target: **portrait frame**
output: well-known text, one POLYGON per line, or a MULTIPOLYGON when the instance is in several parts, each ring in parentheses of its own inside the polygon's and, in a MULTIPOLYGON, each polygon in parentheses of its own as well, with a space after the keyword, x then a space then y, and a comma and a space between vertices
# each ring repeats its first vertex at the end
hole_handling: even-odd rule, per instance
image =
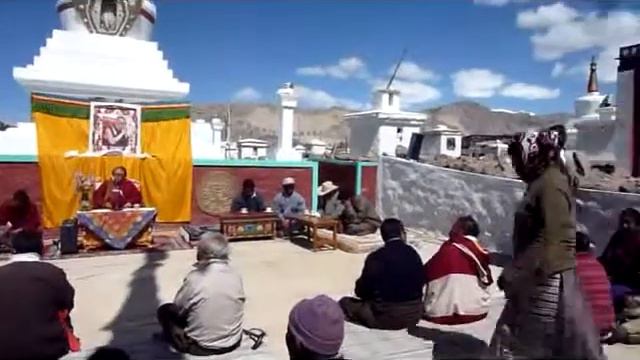
POLYGON ((100 102, 91 102, 90 106, 89 133, 88 145, 89 152, 103 153, 104 152, 120 152, 124 154, 141 154, 141 106, 133 104, 100 102))

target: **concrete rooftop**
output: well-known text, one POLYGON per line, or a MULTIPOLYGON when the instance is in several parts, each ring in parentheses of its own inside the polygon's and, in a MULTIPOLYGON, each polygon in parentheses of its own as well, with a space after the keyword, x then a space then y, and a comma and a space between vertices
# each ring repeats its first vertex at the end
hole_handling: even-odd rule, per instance
MULTIPOLYGON (((131 254, 62 260, 52 262, 65 270, 76 291, 76 306, 72 313, 74 326, 83 343, 83 347, 125 342, 134 338, 148 338, 158 329, 155 320, 155 310, 159 305, 172 299, 195 258, 194 249, 164 253, 131 254)), ((284 340, 289 310, 300 299, 324 293, 334 297, 352 293, 355 279, 359 276, 365 255, 331 251, 315 253, 283 240, 236 242, 232 244, 232 263, 242 273, 247 298, 245 328, 258 327, 267 331, 266 348, 278 359, 288 359, 284 340)), ((490 318, 469 328, 459 327, 455 331, 468 332, 487 342, 495 325, 495 315, 490 318)), ((639 359, 640 347, 617 345, 606 349, 610 359, 639 359)), ((424 242, 418 248, 423 258, 427 258, 437 250, 437 243, 424 242)), ((495 301, 496 307, 494 314, 499 313, 503 301, 495 301)), ((503 296, 495 288, 496 300, 503 296)), ((494 277, 498 276, 500 269, 494 267, 494 277)), ((436 327, 423 321, 423 326, 436 327)))

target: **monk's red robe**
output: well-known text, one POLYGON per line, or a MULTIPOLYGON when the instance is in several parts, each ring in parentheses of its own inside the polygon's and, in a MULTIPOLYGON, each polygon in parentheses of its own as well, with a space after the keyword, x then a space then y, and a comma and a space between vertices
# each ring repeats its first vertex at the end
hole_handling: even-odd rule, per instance
POLYGON ((94 208, 107 208, 109 203, 113 209, 122 209, 127 203, 133 205, 142 204, 142 197, 140 192, 134 183, 128 179, 124 179, 120 183, 116 184, 111 180, 104 181, 97 190, 93 193, 93 202, 94 208))
POLYGON ((21 229, 24 231, 33 232, 37 232, 41 231, 41 224, 40 215, 35 204, 30 204, 29 209, 25 214, 21 214, 11 203, 11 201, 8 201, 1 205, 0 206, 0 225, 4 225, 9 221, 12 225, 9 230, 16 230, 21 229))

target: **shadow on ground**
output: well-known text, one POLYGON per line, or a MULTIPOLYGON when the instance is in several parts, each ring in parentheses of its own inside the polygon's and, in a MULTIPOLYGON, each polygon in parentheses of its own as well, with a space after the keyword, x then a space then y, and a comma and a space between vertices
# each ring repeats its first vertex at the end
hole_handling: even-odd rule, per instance
POLYGON ((437 329, 418 326, 409 330, 409 335, 433 342, 433 360, 468 359, 483 358, 486 354, 488 347, 485 342, 471 335, 457 332, 445 331, 437 329))
POLYGON ((156 319, 156 310, 160 305, 157 297, 158 289, 156 279, 156 270, 162 266, 162 262, 168 257, 167 253, 162 251, 146 253, 145 263, 136 270, 129 284, 129 293, 119 312, 113 320, 102 329, 112 331, 112 339, 108 346, 123 349, 129 353, 133 359, 153 358, 172 359, 182 359, 182 355, 172 353, 167 345, 154 341, 151 336, 160 329, 156 319))

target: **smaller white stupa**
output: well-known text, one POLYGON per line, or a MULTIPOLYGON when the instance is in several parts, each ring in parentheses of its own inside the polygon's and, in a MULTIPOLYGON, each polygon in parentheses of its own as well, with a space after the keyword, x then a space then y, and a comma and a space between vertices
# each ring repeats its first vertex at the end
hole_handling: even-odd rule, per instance
POLYGON ((394 156, 399 145, 408 148, 411 140, 412 134, 420 132, 427 118, 427 114, 401 111, 400 106, 400 91, 387 88, 378 90, 374 94, 374 109, 368 111, 346 114, 344 118, 350 127, 350 136, 349 140, 350 154, 357 157, 364 156, 380 156, 384 154, 394 156))
POLYGON ((293 145, 294 115, 297 104, 297 96, 296 96, 293 83, 286 83, 277 91, 281 104, 280 123, 278 136, 278 146, 276 154, 276 159, 279 161, 299 161, 302 157, 300 153, 294 149, 293 145))

